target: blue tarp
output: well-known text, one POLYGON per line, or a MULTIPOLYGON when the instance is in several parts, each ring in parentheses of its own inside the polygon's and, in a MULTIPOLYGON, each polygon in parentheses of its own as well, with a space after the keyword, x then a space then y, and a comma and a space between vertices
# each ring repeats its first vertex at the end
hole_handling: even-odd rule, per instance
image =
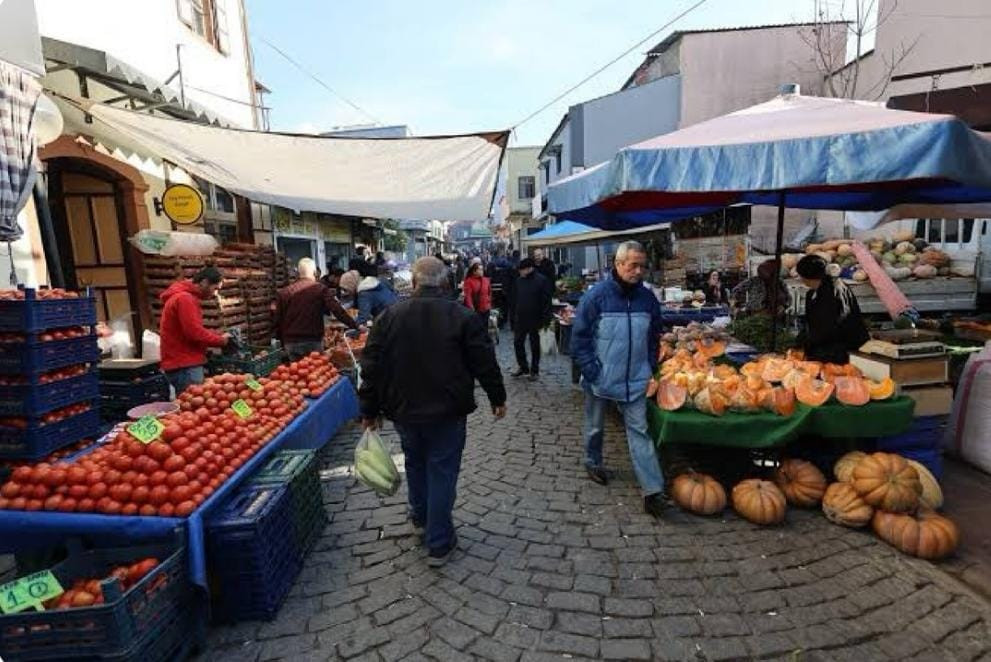
POLYGON ((176 527, 187 525, 190 575, 193 582, 206 589, 206 566, 203 522, 206 515, 221 504, 248 478, 254 473, 276 452, 283 449, 317 449, 327 443, 342 424, 357 417, 359 413, 357 398, 350 380, 343 378, 318 399, 309 401, 303 412, 287 427, 254 455, 195 511, 185 520, 177 518, 11 511, 0 511, 0 552, 7 553, 36 550, 58 544, 73 536, 91 541, 98 546, 124 545, 143 541, 169 539, 176 527))
POLYGON ((991 201, 991 140, 954 117, 887 109, 875 103, 789 95, 624 148, 610 161, 550 185, 548 192, 548 210, 557 217, 615 231, 708 212, 730 205, 744 203, 809 209, 882 210, 905 204, 981 203, 991 201))

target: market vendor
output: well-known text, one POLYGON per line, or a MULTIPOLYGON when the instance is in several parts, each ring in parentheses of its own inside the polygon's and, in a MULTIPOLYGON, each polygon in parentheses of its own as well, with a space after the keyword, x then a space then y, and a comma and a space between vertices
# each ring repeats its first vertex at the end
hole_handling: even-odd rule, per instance
POLYGON ((849 352, 857 349, 870 338, 855 295, 843 281, 827 274, 825 261, 817 255, 807 255, 797 262, 796 269, 802 282, 809 290, 806 295, 805 327, 802 336, 806 359, 839 364, 849 363, 849 352))
POLYGON ((296 360, 314 351, 323 351, 324 315, 331 315, 350 328, 356 329, 360 326, 347 312, 330 290, 316 279, 317 265, 311 258, 305 257, 298 262, 299 279, 278 291, 276 298, 275 323, 277 337, 281 340, 287 351, 291 360, 296 360))
POLYGON ((342 295, 353 297, 353 306, 359 310, 357 321, 361 324, 366 323, 395 302, 397 298, 393 290, 376 276, 370 275, 364 275, 353 269, 340 277, 340 285, 342 295))
POLYGON ((190 280, 184 279, 174 282, 160 296, 163 306, 160 323, 161 353, 160 365, 178 397, 190 384, 203 383, 207 347, 224 347, 230 340, 230 334, 213 332, 203 327, 201 301, 213 298, 221 287, 222 275, 216 267, 205 267, 190 280))
POLYGON ((757 275, 744 280, 734 288, 731 294, 731 299, 737 314, 747 315, 760 314, 772 315, 776 311, 780 315, 787 309, 789 298, 787 287, 780 278, 780 264, 777 260, 769 259, 760 264, 757 270, 757 275), (773 292, 775 279, 777 279, 777 307, 772 304, 775 298, 773 292))
POLYGON ((710 273, 707 281, 702 290, 705 295, 705 303, 708 305, 728 305, 730 296, 729 290, 721 281, 719 272, 714 270, 710 273))

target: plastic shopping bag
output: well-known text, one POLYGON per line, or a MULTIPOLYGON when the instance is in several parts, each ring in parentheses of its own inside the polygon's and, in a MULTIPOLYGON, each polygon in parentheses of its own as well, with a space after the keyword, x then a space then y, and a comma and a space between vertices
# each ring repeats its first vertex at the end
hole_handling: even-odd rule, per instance
POLYGON ((387 446, 376 431, 370 429, 366 429, 355 449, 355 474, 359 481, 379 494, 385 496, 390 496, 396 493, 401 483, 400 475, 387 446))
POLYGON ((540 331, 539 334, 541 350, 542 355, 551 355, 559 353, 555 334, 552 327, 548 326, 540 331))

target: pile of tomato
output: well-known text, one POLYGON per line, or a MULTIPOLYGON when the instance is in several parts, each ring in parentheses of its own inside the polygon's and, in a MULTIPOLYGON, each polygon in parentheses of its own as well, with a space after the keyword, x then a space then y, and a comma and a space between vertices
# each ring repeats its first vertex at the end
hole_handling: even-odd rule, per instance
POLYGON ((71 462, 54 464, 47 462, 17 467, 0 489, 0 508, 31 511, 94 512, 111 515, 188 516, 253 455, 273 438, 304 408, 303 391, 289 382, 265 378, 258 380, 261 388, 255 391, 247 385, 248 375, 221 374, 208 379, 204 384, 191 386, 179 398, 180 412, 159 418, 164 426, 159 439, 143 444, 124 429, 94 451, 71 462), (230 408, 238 400, 244 400, 253 411, 244 419, 230 408))
POLYGON ((329 357, 325 353, 313 352, 308 355, 290 364, 278 366, 271 374, 271 378, 290 383, 305 397, 318 397, 327 391, 340 377, 337 369, 331 362, 329 357))
MULTIPOLYGON (((36 290, 36 298, 44 300, 49 299, 73 299, 81 297, 78 292, 59 288, 46 288, 36 290)), ((0 300, 25 300, 25 290, 19 289, 5 289, 0 291, 0 300)))
MULTIPOLYGON (((75 454, 96 443, 94 439, 82 439, 82 440, 59 449, 44 457, 40 462, 45 462, 52 463, 58 460, 75 454)), ((21 460, 2 460, 0 463, 0 468, 14 469, 23 465, 30 464, 21 460)))
MULTIPOLYGON (((161 563, 157 558, 149 557, 128 565, 121 565, 114 568, 108 576, 101 579, 92 578, 75 580, 70 588, 57 597, 47 600, 43 604, 46 609, 66 609, 101 605, 105 603, 105 599, 101 585, 103 581, 117 579, 121 585, 122 592, 128 590, 139 582, 161 563)), ((164 574, 160 579, 152 584, 164 584, 165 579, 164 574)), ((150 591, 158 587, 153 585, 148 587, 150 591)))
MULTIPOLYGON (((91 403, 87 402, 80 402, 57 409, 51 411, 41 416, 39 420, 39 425, 43 426, 89 411, 92 407, 91 403)), ((27 429, 31 424, 31 419, 22 416, 0 417, 0 427, 7 427, 22 430, 27 429)))
MULTIPOLYGON (((88 364, 79 364, 61 368, 42 373, 38 377, 38 384, 45 384, 63 380, 79 376, 87 373, 89 369, 88 364)), ((28 377, 17 375, 0 375, 0 386, 21 385, 28 383, 28 377)))

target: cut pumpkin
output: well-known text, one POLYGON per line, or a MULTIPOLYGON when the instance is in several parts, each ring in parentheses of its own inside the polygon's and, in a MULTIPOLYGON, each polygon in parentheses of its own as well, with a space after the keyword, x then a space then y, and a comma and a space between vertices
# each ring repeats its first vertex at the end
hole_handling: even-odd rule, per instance
POLYGON ((762 396, 762 404, 765 409, 780 416, 789 417, 794 413, 796 402, 795 392, 792 388, 780 387, 767 390, 762 396))
POLYGON ((781 382, 785 377, 794 367, 794 363, 788 360, 775 358, 769 358, 762 373, 762 377, 765 381, 772 382, 781 382))
POLYGON ((682 408, 685 404, 687 399, 688 393, 687 389, 677 384, 670 380, 661 380, 658 384, 656 399, 658 406, 662 409, 668 411, 674 411, 682 408))
POLYGON ((800 349, 788 349, 785 354, 786 359, 794 361, 802 361, 805 359, 805 355, 804 350, 800 349))
POLYGON ((646 397, 651 398, 655 397, 658 389, 658 381, 652 377, 648 382, 646 389, 646 397))
POLYGON ((746 413, 754 412, 759 410, 761 406, 760 394, 745 388, 739 388, 730 398, 729 407, 734 411, 746 413))
POLYGON ((722 416, 726 411, 729 405, 727 398, 714 389, 704 388, 694 397, 693 402, 695 408, 704 413, 716 416, 722 416))
POLYGON ((862 406, 870 401, 870 394, 866 380, 859 377, 845 376, 837 376, 834 383, 836 396, 839 401, 844 404, 854 406, 862 406))
POLYGON ((698 349, 711 359, 723 355, 726 349, 726 343, 721 341, 712 340, 710 341, 703 341, 698 349))
POLYGON ((857 367, 851 364, 835 364, 827 363, 822 365, 820 378, 832 384, 837 377, 862 377, 862 373, 857 367))
POLYGON ((746 377, 757 377, 762 378, 764 366, 764 362, 748 362, 741 367, 740 372, 746 377))
POLYGON ((813 378, 819 377, 823 365, 819 362, 813 361, 796 361, 794 364, 795 369, 804 373, 813 378))
POLYGON ((712 376, 723 381, 736 377, 736 371, 732 366, 726 365, 720 365, 714 367, 711 371, 712 376))
POLYGON ((814 375, 810 375, 803 371, 797 368, 790 371, 782 380, 781 385, 787 388, 794 389, 801 380, 813 378, 816 376, 814 375))
POLYGON ((834 390, 833 384, 817 379, 807 378, 800 381, 795 388, 795 395, 798 401, 809 406, 816 407, 820 406, 829 400, 834 390))
POLYGON ((879 381, 867 380, 867 386, 871 400, 885 400, 890 398, 895 394, 896 386, 895 382, 890 377, 879 381))

